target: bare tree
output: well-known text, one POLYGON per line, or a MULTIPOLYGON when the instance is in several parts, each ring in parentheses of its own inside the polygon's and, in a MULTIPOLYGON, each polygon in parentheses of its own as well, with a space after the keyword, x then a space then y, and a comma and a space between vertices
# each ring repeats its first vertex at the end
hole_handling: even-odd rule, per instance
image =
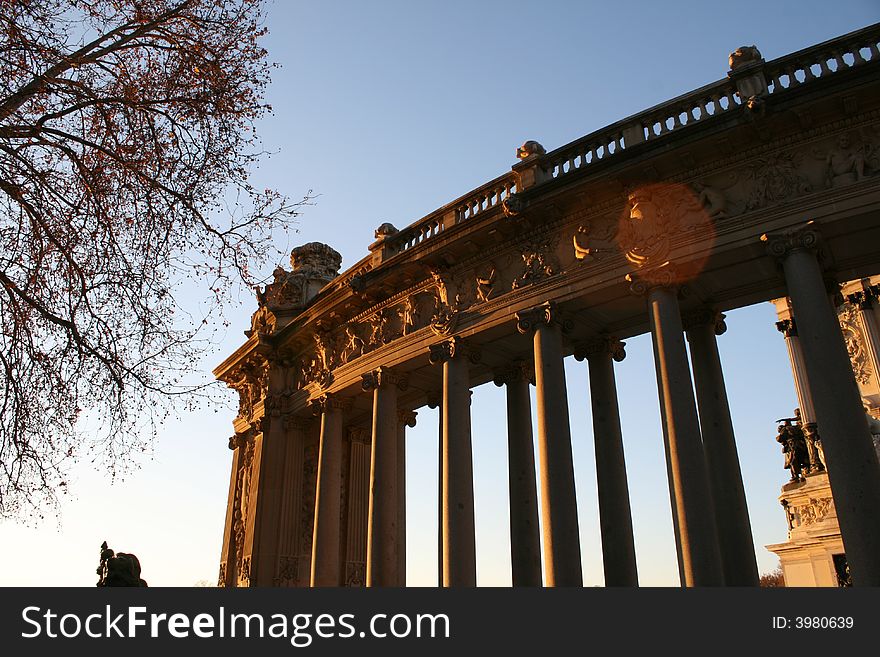
POLYGON ((214 309, 221 308, 236 280, 254 284, 252 273, 274 256, 270 230, 287 226, 309 197, 293 202, 272 191, 255 189, 248 180, 250 166, 261 156, 254 123, 270 109, 262 100, 272 66, 259 42, 264 33, 262 0, 33 0, 0 2, 0 468, 0 516, 21 515, 56 499, 69 464, 87 454, 112 472, 130 463, 133 452, 147 448, 157 425, 179 397, 189 399, 193 388, 186 378, 201 352, 208 319, 181 307, 178 290, 190 279, 202 283, 214 309))

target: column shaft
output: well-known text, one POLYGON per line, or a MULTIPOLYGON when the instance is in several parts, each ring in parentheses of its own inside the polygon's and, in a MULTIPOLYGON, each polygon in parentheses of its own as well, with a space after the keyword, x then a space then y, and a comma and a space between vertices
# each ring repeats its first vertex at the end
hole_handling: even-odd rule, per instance
POLYGON ((615 378, 611 352, 607 350, 588 355, 592 416, 596 459, 597 483, 604 571, 606 586, 638 587, 638 579, 631 512, 615 378))
POLYGON ((373 392, 373 412, 367 558, 367 586, 397 586, 399 582, 397 548, 398 537, 397 458, 398 430, 397 387, 393 384, 382 383, 376 386, 373 392))
POLYGON ((341 580, 340 565, 340 523, 342 472, 342 412, 337 408, 332 408, 332 402, 328 402, 322 414, 317 479, 311 567, 311 587, 338 586, 341 580))
POLYGON ((806 248, 791 249, 783 260, 786 283, 792 304, 809 379, 836 509, 854 585, 880 587, 880 468, 873 446, 859 392, 836 314, 827 298, 821 270, 815 254, 806 248))
POLYGON ((723 584, 721 562, 710 490, 683 335, 683 329, 675 290, 664 287, 655 287, 647 294, 666 447, 668 475, 671 486, 671 503, 678 540, 680 567, 685 586, 715 586, 723 584))
POLYGON ((460 586, 476 586, 476 563, 472 450, 470 412, 470 387, 467 361, 460 356, 447 358, 443 363, 443 509, 443 582, 445 587, 460 586))
POLYGON ((406 425, 400 422, 398 432, 397 455, 397 485, 398 501, 397 505, 398 517, 397 523, 398 531, 397 547, 398 555, 398 570, 399 580, 398 585, 402 587, 406 586, 406 440, 406 425))
POLYGON ((709 473, 725 582, 726 586, 758 586, 758 576, 756 558, 742 477, 721 363, 715 333, 715 321, 699 323, 689 328, 687 334, 690 347, 703 444, 709 473))
POLYGON ((540 537, 534 451, 529 384, 527 378, 520 373, 509 378, 506 383, 507 408, 510 524, 512 580, 513 586, 541 587, 542 582, 540 537))
POLYGON ((785 332, 785 341, 791 363, 796 394, 804 423, 816 423, 816 416, 810 390, 810 386, 804 362, 802 350, 797 333, 789 330, 785 332))
POLYGON ((579 586, 583 584, 576 498, 567 397, 563 356, 561 328, 556 322, 538 324, 534 333, 538 442, 539 448, 545 570, 546 586, 579 586))

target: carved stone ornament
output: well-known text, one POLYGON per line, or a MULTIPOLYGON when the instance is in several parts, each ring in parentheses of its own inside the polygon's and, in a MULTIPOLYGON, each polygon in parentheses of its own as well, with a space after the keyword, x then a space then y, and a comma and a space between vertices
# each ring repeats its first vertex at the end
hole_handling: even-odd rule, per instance
POLYGON ((290 260, 292 271, 288 272, 281 267, 274 269, 272 283, 266 285, 264 290, 256 289, 258 303, 274 312, 295 311, 305 307, 323 286, 335 278, 338 274, 342 259, 339 253, 327 245, 315 241, 296 248, 292 250, 290 260))
POLYGON ((248 439, 240 455, 233 499, 232 537, 235 551, 235 562, 238 568, 239 580, 241 576, 244 556, 245 531, 251 494, 255 443, 254 439, 248 439))
POLYGON ((792 517, 792 528, 800 526, 809 526, 817 524, 823 521, 834 513, 834 505, 833 498, 810 498, 808 503, 789 507, 792 517))
POLYGON ((227 565, 225 561, 220 563, 218 579, 217 587, 227 587, 227 565))
POLYGON ((401 390, 406 390, 408 386, 408 380, 406 376, 402 376, 385 367, 380 367, 378 369, 362 374, 362 389, 366 392, 372 391, 380 387, 388 385, 395 385, 401 390))
POLYGON ((542 241, 533 241, 521 246, 522 269, 521 274, 512 281, 512 289, 518 289, 535 283, 547 278, 561 273, 561 268, 555 255, 556 236, 542 241))
POLYGON ((509 196, 502 201, 502 208, 504 215, 508 218, 516 218, 522 213, 525 208, 525 203, 518 195, 514 194, 509 196))
POLYGON ((274 586, 288 586, 297 583, 299 566, 299 560, 297 556, 284 555, 279 558, 276 570, 276 575, 273 581, 274 586))
POLYGON ((409 410, 399 410, 398 413, 398 419, 401 424, 408 427, 413 428, 416 426, 417 418, 417 412, 409 410))
POLYGON ((741 46, 729 55, 729 68, 734 71, 747 65, 757 63, 762 60, 762 55, 755 45, 749 46, 741 46))
POLYGON ((726 316, 722 313, 712 308, 699 308, 682 313, 682 320, 683 328, 687 331, 701 326, 712 325, 715 335, 719 336, 725 333, 727 329, 725 320, 726 316))
POLYGON ((821 243, 820 234, 816 228, 809 226, 784 233, 770 234, 763 234, 760 239, 765 243, 768 254, 778 259, 785 259, 792 251, 804 249, 818 250, 821 243))
POLYGON ((848 302, 843 305, 838 314, 839 321, 856 380, 863 385, 870 383, 872 371, 869 354, 859 320, 857 306, 848 302))
POLYGON ((630 284, 630 292, 639 296, 643 296, 649 293, 653 288, 677 288, 692 277, 692 273, 683 268, 665 262, 661 267, 631 272, 624 277, 630 284))
POLYGON ((485 266, 484 271, 478 271, 475 276, 476 280, 476 294, 478 303, 485 303, 490 299, 494 291, 494 287, 497 276, 496 267, 491 263, 485 266))
POLYGON ((450 360, 463 356, 467 358, 471 363, 476 364, 481 361, 481 352, 472 348, 460 338, 455 337, 448 340, 429 346, 429 362, 433 365, 438 365, 450 360))
POLYGON ((754 160, 745 170, 744 179, 751 183, 751 190, 745 204, 746 211, 764 207, 778 203, 812 191, 811 184, 798 172, 799 155, 790 153, 774 153, 754 160))
POLYGON ((539 142, 532 140, 528 140, 521 146, 517 148, 516 155, 517 159, 522 160, 532 157, 546 154, 546 150, 539 142))
POLYGON ((534 369, 531 364, 523 360, 516 360, 500 368, 493 369, 493 381, 495 385, 499 387, 519 381, 525 380, 532 384, 535 382, 535 376, 534 369))
POLYGON ((358 333, 357 326, 351 323, 347 323, 343 328, 343 346, 340 355, 342 363, 347 363, 363 354, 365 350, 366 342, 358 333))
POLYGON ((576 360, 580 361, 587 359, 609 355, 616 362, 621 362, 626 358, 625 343, 614 337, 608 336, 600 336, 577 345, 574 354, 576 360))
POLYGON ((239 585, 246 587, 250 585, 251 573, 251 556, 249 555, 243 558, 238 573, 239 585))
POLYGON ((418 307, 416 303, 416 294, 405 297, 398 311, 401 320, 402 332, 404 336, 410 333, 414 328, 419 318, 419 314, 418 307))
POLYGON ((440 336, 449 335, 454 332, 458 322, 459 316, 459 311, 445 304, 440 304, 431 319, 429 324, 431 329, 434 334, 440 336))
POLYGON ((249 338, 253 333, 265 335, 271 335, 275 330, 277 322, 275 315, 265 306, 261 306, 252 316, 251 321, 251 330, 245 333, 249 338))
POLYGON ((628 214, 621 223, 618 239, 627 261, 640 268, 651 264, 656 265, 665 262, 669 255, 673 238, 683 232, 711 225, 711 221, 695 193, 689 188, 683 185, 652 184, 636 188, 628 194, 628 214))
POLYGON ((380 225, 374 232, 374 239, 383 239, 389 237, 398 233, 399 231, 393 224, 386 222, 380 225))
POLYGON ((554 324, 558 324, 562 327, 563 331, 568 331, 573 327, 573 323, 569 318, 562 315, 554 302, 549 301, 539 306, 529 310, 517 312, 515 316, 517 323, 517 330, 522 334, 528 334, 542 326, 548 326, 554 324))
POLYGON ((871 151, 870 145, 866 143, 854 144, 850 134, 845 133, 838 136, 835 146, 830 149, 825 156, 825 174, 826 186, 834 188, 843 186, 860 181, 866 176, 866 163, 871 151))

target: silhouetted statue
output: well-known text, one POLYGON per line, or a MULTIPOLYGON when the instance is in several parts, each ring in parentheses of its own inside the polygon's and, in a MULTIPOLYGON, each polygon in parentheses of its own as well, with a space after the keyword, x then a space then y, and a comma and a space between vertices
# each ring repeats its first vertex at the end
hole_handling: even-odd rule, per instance
POLYGON ((101 544, 100 564, 96 572, 99 576, 98 587, 148 587, 148 583, 140 577, 141 567, 138 559, 134 554, 122 553, 115 554, 113 550, 109 548, 106 541, 101 544))
POLYGON ((804 434, 800 427, 791 423, 798 418, 784 418, 776 421, 785 423, 779 425, 776 439, 782 446, 782 450, 785 455, 784 467, 789 469, 791 473, 791 482, 804 481, 804 472, 809 469, 808 453, 804 434))

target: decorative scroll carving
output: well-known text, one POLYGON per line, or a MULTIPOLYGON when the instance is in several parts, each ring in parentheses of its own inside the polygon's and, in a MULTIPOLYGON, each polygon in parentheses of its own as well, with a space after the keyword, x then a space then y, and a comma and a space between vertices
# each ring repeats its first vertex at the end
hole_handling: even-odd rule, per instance
POLYGON ((465 356, 474 364, 479 363, 481 359, 481 353, 477 350, 473 349, 460 338, 455 337, 448 340, 429 346, 429 362, 433 365, 437 365, 460 356, 465 356))
POLYGON ((228 386, 236 390, 239 395, 239 407, 238 416, 248 420, 252 417, 255 405, 265 396, 268 385, 268 363, 260 357, 252 357, 247 360, 230 372, 225 379, 228 386))
POLYGON ((762 234, 761 241, 765 243, 769 255, 779 259, 784 259, 791 251, 802 249, 818 250, 821 242, 819 232, 814 228, 810 226, 781 234, 762 234))
POLYGON ((684 185, 669 185, 651 184, 633 190, 628 194, 629 214, 620 227, 618 240, 627 260, 638 267, 665 262, 671 249, 671 239, 683 231, 692 230, 711 224, 711 220, 693 191, 684 185))
POLYGON ((517 312, 515 316, 517 323, 517 330, 522 334, 528 334, 542 325, 559 324, 565 332, 573 328, 573 323, 569 318, 562 315, 554 302, 549 301, 537 307, 526 311, 517 312))
POLYGON ((617 362, 621 362, 626 358, 625 343, 614 337, 608 336, 600 336, 577 345, 574 354, 576 360, 581 361, 585 359, 589 359, 604 355, 609 355, 617 362))
POLYGON ((416 426, 417 416, 417 412, 409 410, 398 410, 398 419, 401 424, 408 427, 413 428, 416 426))
POLYGON ((496 368, 493 372, 493 381, 495 385, 501 387, 521 380, 525 380, 534 385, 535 375, 533 367, 525 361, 521 360, 516 360, 500 368, 496 368))
POLYGON ((847 301, 838 313, 839 321, 856 380, 863 385, 870 383, 872 371, 868 349, 860 325, 857 306, 847 301))
POLYGON ((800 158, 799 154, 785 153, 774 153, 758 158, 746 168, 745 179, 751 182, 751 191, 745 205, 747 211, 781 202, 798 195, 809 193, 812 189, 809 183, 798 170, 800 158))
POLYGON ((385 367, 381 367, 373 371, 362 374, 362 389, 367 392, 386 385, 395 385, 401 390, 406 390, 408 386, 408 377, 400 375, 385 367))
POLYGON ((317 416, 329 411, 346 411, 350 410, 353 404, 353 399, 341 397, 335 394, 325 394, 308 402, 313 414, 317 416))
POLYGON ((790 319, 781 320, 776 322, 776 327, 779 332, 783 333, 784 337, 788 338, 793 337, 797 337, 797 329, 795 321, 793 318, 790 319))
POLYGON ((519 276, 512 281, 512 289, 521 288, 562 272, 555 254, 556 236, 542 241, 533 241, 521 246, 522 270, 519 276))
POLYGON ((218 579, 217 587, 227 587, 227 565, 225 561, 220 563, 218 579))
POLYGON ((630 284, 630 292, 640 296, 646 295, 653 289, 658 287, 675 288, 690 279, 690 273, 683 268, 667 263, 660 267, 628 273, 625 278, 630 284))
POLYGON ((726 316, 722 313, 712 308, 699 308, 682 313, 682 320, 683 328, 687 331, 701 326, 712 325, 715 335, 719 336, 725 333, 727 329, 725 321, 726 316))

